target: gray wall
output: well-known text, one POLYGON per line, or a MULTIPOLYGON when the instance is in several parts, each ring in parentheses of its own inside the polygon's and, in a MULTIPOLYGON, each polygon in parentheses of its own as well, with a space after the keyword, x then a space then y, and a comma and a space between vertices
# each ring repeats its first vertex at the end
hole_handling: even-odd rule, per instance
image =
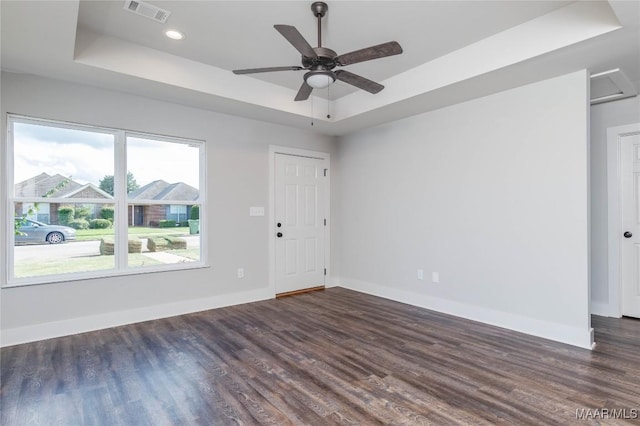
MULTIPOLYGON (((93 321, 97 329, 102 323, 119 322, 174 313, 180 311, 242 302, 274 296, 268 292, 268 246, 267 217, 249 217, 249 206, 268 206, 268 144, 296 147, 335 154, 335 139, 307 131, 236 117, 125 94, 19 74, 2 73, 2 118, 7 112, 36 117, 204 140, 207 146, 208 185, 207 189, 209 233, 208 237, 210 268, 164 273, 154 273, 14 288, 1 289, 1 323, 3 330, 86 317, 106 315, 93 321), (245 267, 245 279, 236 278, 237 267, 245 267)), ((2 167, 2 192, 5 187, 4 161, 2 167)), ((6 135, 6 123, 3 118, 3 135, 6 135)), ((3 136, 2 159, 6 144, 3 136)), ((62 329, 66 323, 58 323, 62 329)))
POLYGON ((2 73, 2 111, 38 117, 206 140, 208 157, 209 242, 211 268, 167 273, 153 273, 0 290, 2 330, 17 336, 27 328, 33 338, 63 334, 70 322, 80 319, 88 328, 193 310, 272 297, 267 286, 268 219, 248 217, 248 206, 268 206, 268 145, 277 144, 331 153, 332 281, 351 288, 583 346, 588 346, 587 146, 587 79, 585 71, 526 86, 334 139, 314 133, 110 91, 17 74, 2 73), (246 277, 240 281, 234 274, 237 267, 245 267, 246 277), (431 283, 431 271, 439 271, 441 284, 431 283), (424 269, 425 281, 416 280, 417 268, 424 269))
POLYGON ((591 269, 592 291, 591 296, 593 313, 605 315, 612 311, 609 305, 608 266, 607 257, 608 244, 607 227, 607 158, 606 154, 607 134, 607 128, 640 122, 640 96, 591 106, 591 143, 590 152, 591 174, 591 197, 590 201, 591 213, 591 269))
POLYGON ((587 74, 582 71, 362 131, 341 139, 338 155, 340 172, 339 209, 340 284, 351 288, 576 344, 589 348, 588 223, 588 137, 587 74), (431 283, 431 274, 434 270, 440 273, 440 283, 431 283), (417 268, 425 271, 424 281, 417 280, 417 268))

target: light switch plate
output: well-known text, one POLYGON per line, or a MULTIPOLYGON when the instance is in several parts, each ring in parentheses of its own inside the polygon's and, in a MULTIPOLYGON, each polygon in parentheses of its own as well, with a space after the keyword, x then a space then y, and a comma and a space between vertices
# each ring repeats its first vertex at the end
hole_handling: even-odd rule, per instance
POLYGON ((263 207, 250 207, 250 213, 249 211, 250 216, 264 216, 265 214, 265 208, 263 207))

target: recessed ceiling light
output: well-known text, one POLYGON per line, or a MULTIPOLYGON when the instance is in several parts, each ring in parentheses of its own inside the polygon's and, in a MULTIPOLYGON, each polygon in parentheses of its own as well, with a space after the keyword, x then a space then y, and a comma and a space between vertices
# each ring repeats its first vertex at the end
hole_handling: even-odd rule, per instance
POLYGON ((175 30, 167 30, 165 33, 166 36, 172 39, 177 40, 181 40, 184 38, 184 34, 179 31, 175 30))

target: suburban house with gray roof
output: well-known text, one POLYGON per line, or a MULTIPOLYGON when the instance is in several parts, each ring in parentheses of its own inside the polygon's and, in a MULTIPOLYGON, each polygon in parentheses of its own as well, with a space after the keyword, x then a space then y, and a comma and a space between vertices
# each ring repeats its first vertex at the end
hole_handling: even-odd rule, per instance
POLYGON ((128 194, 128 199, 130 204, 129 213, 129 224, 135 226, 158 226, 161 220, 174 220, 178 224, 187 221, 190 216, 192 205, 178 204, 166 204, 167 201, 196 201, 199 197, 199 190, 183 182, 169 183, 163 180, 156 180, 135 190, 128 194), (164 204, 152 204, 153 201, 162 201, 164 204))
POLYGON ((100 205, 77 203, 77 198, 92 199, 113 199, 111 195, 91 183, 82 184, 59 174, 50 175, 44 172, 14 185, 16 197, 42 197, 69 198, 70 202, 65 204, 38 202, 37 209, 33 209, 34 203, 15 203, 15 212, 16 216, 28 215, 29 218, 50 224, 58 224, 58 210, 61 205, 72 205, 76 207, 81 206, 89 209, 89 220, 100 216, 100 205), (29 214, 30 210, 35 213, 29 214))

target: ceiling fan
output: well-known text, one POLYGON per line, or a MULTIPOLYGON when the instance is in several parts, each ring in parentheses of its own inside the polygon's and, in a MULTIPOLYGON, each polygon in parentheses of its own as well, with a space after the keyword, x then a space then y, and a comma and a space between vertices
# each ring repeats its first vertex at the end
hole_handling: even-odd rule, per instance
POLYGON ((321 20, 325 15, 329 6, 323 2, 317 1, 311 4, 311 10, 317 19, 318 47, 313 48, 294 26, 284 25, 274 25, 274 28, 302 54, 302 66, 287 66, 233 70, 233 74, 248 74, 281 71, 296 71, 305 70, 309 71, 304 75, 304 81, 296 96, 294 101, 302 101, 308 99, 313 89, 326 88, 337 79, 373 94, 380 92, 385 86, 345 70, 333 70, 338 66, 343 66, 399 54, 403 52, 401 46, 395 41, 385 43, 339 55, 335 51, 322 46, 321 33, 321 20))

